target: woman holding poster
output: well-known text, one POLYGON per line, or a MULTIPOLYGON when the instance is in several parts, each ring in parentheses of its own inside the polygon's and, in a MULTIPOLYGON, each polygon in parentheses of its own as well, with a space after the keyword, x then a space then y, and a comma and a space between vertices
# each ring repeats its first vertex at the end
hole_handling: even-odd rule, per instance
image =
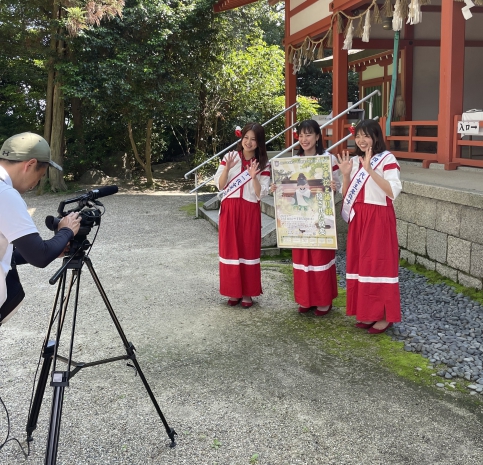
MULTIPOLYGON (((316 249, 292 248, 292 254, 294 285, 294 297, 299 306, 298 313, 306 313, 314 309, 314 315, 319 316, 327 315, 332 307, 332 301, 338 294, 335 260, 335 250, 325 249, 316 249)), ((332 182, 331 187, 335 190, 340 188, 339 171, 336 157, 324 151, 321 131, 318 123, 314 120, 306 120, 299 123, 298 134, 300 148, 296 156, 330 155, 332 160, 332 182)), ((300 208, 304 208, 304 199, 303 195, 306 179, 299 176, 297 180, 297 190, 303 190, 297 202, 300 208)))
POLYGON ((253 306, 252 297, 262 294, 260 261, 261 249, 261 219, 260 198, 269 193, 270 173, 266 149, 264 127, 257 123, 249 123, 241 130, 241 140, 238 144, 237 151, 230 152, 225 155, 215 175, 215 183, 220 191, 219 195, 221 202, 219 218, 219 258, 220 294, 229 297, 228 305, 235 306, 239 303, 246 308, 253 306))
POLYGON ((399 165, 394 155, 386 150, 381 128, 375 120, 364 120, 355 127, 356 156, 351 159, 348 152, 343 151, 342 156, 338 155, 339 167, 343 177, 342 186, 343 201, 342 218, 350 224, 348 229, 346 278, 347 284, 347 315, 355 315, 358 321, 356 327, 368 330, 370 334, 382 333, 395 322, 401 321, 400 297, 398 280, 399 254, 395 212, 392 203, 402 190, 399 165))

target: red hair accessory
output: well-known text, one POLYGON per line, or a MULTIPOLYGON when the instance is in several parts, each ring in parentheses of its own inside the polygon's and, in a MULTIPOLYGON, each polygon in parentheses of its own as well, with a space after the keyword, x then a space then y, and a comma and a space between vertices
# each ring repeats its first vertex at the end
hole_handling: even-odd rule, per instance
POLYGON ((235 131, 235 135, 240 138, 242 135, 242 130, 240 126, 236 126, 235 131))
POLYGON ((296 128, 295 130, 294 128, 293 133, 293 138, 298 141, 299 140, 299 136, 296 128))
POLYGON ((355 130, 357 126, 361 121, 361 120, 356 121, 358 122, 353 122, 349 128, 350 133, 354 136, 355 136, 355 130))

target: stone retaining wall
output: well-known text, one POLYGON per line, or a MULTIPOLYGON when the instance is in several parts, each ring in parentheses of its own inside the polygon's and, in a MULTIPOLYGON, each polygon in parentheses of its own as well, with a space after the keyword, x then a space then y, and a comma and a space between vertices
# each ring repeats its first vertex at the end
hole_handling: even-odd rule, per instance
POLYGON ((483 289, 483 195, 412 182, 403 181, 403 191, 395 201, 400 257, 412 264, 417 263, 467 287, 483 289))

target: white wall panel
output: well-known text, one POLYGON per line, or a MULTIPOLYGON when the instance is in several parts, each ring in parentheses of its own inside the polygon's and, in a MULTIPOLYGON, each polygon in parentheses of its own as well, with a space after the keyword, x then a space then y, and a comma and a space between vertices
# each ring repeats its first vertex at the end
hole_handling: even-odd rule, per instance
POLYGON ((290 18, 290 34, 292 35, 331 15, 329 7, 331 0, 318 0, 318 1, 309 6, 305 9, 301 11, 294 16, 290 18))

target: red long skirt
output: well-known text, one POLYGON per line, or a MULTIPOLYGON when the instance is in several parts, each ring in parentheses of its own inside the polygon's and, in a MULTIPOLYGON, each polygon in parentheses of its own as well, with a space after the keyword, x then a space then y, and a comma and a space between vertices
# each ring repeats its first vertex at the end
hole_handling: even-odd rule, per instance
POLYGON ((338 294, 335 260, 335 251, 322 249, 293 249, 292 253, 294 284, 294 297, 296 302, 303 307, 324 306, 331 305, 332 301, 338 294))
POLYGON ((355 215, 348 228, 346 271, 347 289, 347 315, 355 315, 359 321, 377 321, 385 319, 389 322, 401 322, 400 294, 398 277, 399 261, 399 254, 395 214, 393 206, 381 206, 359 202, 354 205, 355 215))
POLYGON ((261 250, 261 215, 260 204, 247 201, 241 198, 228 198, 222 202, 219 219, 219 258, 220 294, 230 297, 239 298, 243 296, 257 296, 262 293, 260 260, 261 250))

